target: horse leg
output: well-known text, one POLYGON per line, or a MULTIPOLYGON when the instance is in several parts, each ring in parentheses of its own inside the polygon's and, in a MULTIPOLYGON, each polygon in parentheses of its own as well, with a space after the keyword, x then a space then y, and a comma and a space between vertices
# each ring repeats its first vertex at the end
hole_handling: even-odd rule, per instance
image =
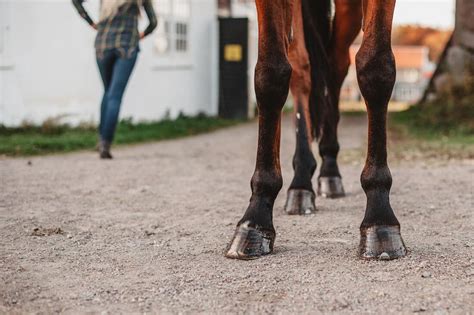
POLYGON ((340 117, 339 110, 339 99, 341 87, 346 76, 350 65, 350 57, 349 50, 351 45, 360 31, 362 19, 362 0, 335 0, 335 16, 333 21, 332 34, 328 50, 329 67, 328 90, 329 93, 326 113, 322 118, 322 133, 319 145, 319 152, 322 159, 322 163, 318 180, 318 194, 327 198, 335 198, 344 196, 344 191, 342 181, 337 162, 337 157, 339 150, 339 145, 337 135, 337 129, 340 117))
POLYGON ((292 69, 288 59, 288 52, 290 40, 292 0, 256 0, 259 29, 258 59, 255 72, 255 87, 257 99, 259 127, 256 166, 251 182, 252 194, 249 205, 244 215, 237 225, 236 231, 226 253, 226 257, 240 259, 252 259, 272 252, 275 236, 275 232, 272 220, 273 205, 276 197, 282 186, 282 179, 279 160, 281 120, 281 110, 287 98, 292 69))
POLYGON ((389 254, 387 258, 394 259, 406 255, 406 249, 400 234, 400 225, 391 207, 389 200, 389 193, 392 182, 391 174, 387 164, 386 133, 386 120, 387 108, 395 81, 396 72, 394 58, 391 48, 391 31, 393 15, 396 0, 364 0, 364 35, 362 44, 356 56, 357 78, 368 112, 368 147, 366 163, 361 175, 361 183, 367 197, 367 203, 365 215, 360 228, 361 236, 359 251, 360 256, 367 259, 375 258, 384 253, 389 254))
POLYGON ((289 60, 293 70, 290 83, 290 89, 294 98, 294 108, 296 132, 296 147, 293 160, 294 177, 289 187, 285 211, 289 214, 310 214, 316 212, 315 201, 315 194, 313 189, 311 180, 316 168, 316 161, 311 149, 312 137, 312 126, 309 108, 309 101, 311 90, 311 77, 310 62, 305 43, 305 39, 303 31, 302 10, 300 0, 294 1, 293 18, 293 39, 290 45, 289 60))

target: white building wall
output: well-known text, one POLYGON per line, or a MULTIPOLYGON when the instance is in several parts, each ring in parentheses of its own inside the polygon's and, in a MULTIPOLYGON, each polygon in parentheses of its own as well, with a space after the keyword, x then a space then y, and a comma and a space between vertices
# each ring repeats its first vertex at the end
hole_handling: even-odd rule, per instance
MULTIPOLYGON (((97 121, 100 101, 102 96, 102 87, 96 64, 93 44, 95 33, 79 16, 69 0, 0 0, 0 124, 9 125, 18 125, 25 121, 40 123, 48 118, 64 116, 64 122, 75 123, 86 121, 97 121)), ((168 111, 172 118, 180 112, 191 115, 202 112, 212 115, 217 114, 217 47, 216 0, 191 0, 191 16, 189 26, 189 51, 184 55, 163 57, 153 52, 154 39, 153 34, 141 42, 141 52, 122 105, 121 117, 131 117, 135 120, 160 120, 168 111)), ((99 0, 88 0, 89 13, 97 12, 99 0)), ((147 24, 147 18, 143 18, 142 28, 147 24)))

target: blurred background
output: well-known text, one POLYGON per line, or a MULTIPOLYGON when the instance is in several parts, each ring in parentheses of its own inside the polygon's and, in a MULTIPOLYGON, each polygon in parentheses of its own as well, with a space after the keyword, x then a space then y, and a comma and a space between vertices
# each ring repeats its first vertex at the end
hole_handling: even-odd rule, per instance
MULTIPOLYGON (((253 88, 253 75, 257 52, 257 27, 254 0, 153 0, 159 22, 157 30, 141 43, 141 54, 124 98, 121 115, 129 124, 167 120, 198 115, 240 120, 255 117, 255 96, 253 88)), ((95 33, 78 15, 69 0, 0 0, 0 123, 5 133, 8 128, 29 127, 47 125, 92 126, 97 122, 102 89, 96 66, 93 44, 95 33)), ((434 115, 451 119, 446 126, 459 119, 464 121, 463 130, 471 133, 473 129, 472 114, 472 65, 474 45, 473 0, 398 0, 394 19, 393 48, 397 65, 397 81, 393 91, 390 111, 403 111, 413 104, 423 109, 423 104, 441 102, 440 106, 429 105, 434 115), (449 106, 457 108, 448 113, 449 106)), ((346 111, 365 111, 357 83, 355 70, 352 65, 343 87, 341 110, 346 111)), ((85 5, 92 17, 96 18, 100 1, 88 0, 85 5)), ((352 61, 361 41, 360 35, 351 49, 352 61)), ((445 124, 432 117, 425 117, 426 122, 445 124)), ((144 17, 141 22, 145 26, 147 22, 144 17)), ((291 97, 288 103, 291 108, 291 97)))

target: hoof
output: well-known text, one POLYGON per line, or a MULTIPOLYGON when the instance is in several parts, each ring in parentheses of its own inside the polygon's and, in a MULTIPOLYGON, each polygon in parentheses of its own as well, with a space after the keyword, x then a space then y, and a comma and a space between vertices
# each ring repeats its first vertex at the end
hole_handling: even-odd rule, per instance
POLYGON ((275 230, 264 230, 258 226, 254 227, 250 227, 248 221, 237 227, 234 235, 225 255, 228 258, 246 260, 256 259, 264 255, 272 253, 275 237, 275 230))
POLYGON ((319 177, 318 180, 318 195, 319 195, 325 198, 336 198, 343 197, 345 194, 343 186, 341 177, 319 177))
POLYGON ((290 215, 306 215, 315 213, 316 209, 315 204, 315 194, 311 191, 300 189, 289 189, 288 192, 287 201, 285 205, 285 212, 290 215))
POLYGON ((400 227, 398 226, 378 225, 380 226, 373 226, 365 228, 361 228, 361 238, 359 248, 359 254, 362 259, 371 259, 390 260, 399 258, 408 254, 400 233, 400 227))

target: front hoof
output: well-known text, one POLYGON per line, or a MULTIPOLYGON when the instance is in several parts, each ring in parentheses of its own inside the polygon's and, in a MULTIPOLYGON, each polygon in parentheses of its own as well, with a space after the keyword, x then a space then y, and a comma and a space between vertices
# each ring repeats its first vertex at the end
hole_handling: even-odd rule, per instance
POLYGON ((315 204, 315 194, 311 191, 306 190, 302 189, 289 189, 288 192, 287 201, 285 205, 285 212, 290 215, 306 215, 315 213, 316 209, 315 204))
POLYGON ((272 253, 275 237, 275 230, 265 230, 258 226, 254 227, 249 226, 250 221, 247 221, 237 227, 232 240, 226 252, 225 257, 233 259, 249 260, 258 258, 264 255, 272 253))
POLYGON ((398 226, 379 225, 369 227, 361 228, 361 238, 359 248, 359 254, 362 259, 371 259, 390 260, 399 258, 404 256, 408 253, 400 233, 400 227, 398 226))
POLYGON ((345 194, 343 186, 341 177, 319 177, 318 180, 318 195, 319 195, 325 198, 337 198, 345 196, 345 194))

